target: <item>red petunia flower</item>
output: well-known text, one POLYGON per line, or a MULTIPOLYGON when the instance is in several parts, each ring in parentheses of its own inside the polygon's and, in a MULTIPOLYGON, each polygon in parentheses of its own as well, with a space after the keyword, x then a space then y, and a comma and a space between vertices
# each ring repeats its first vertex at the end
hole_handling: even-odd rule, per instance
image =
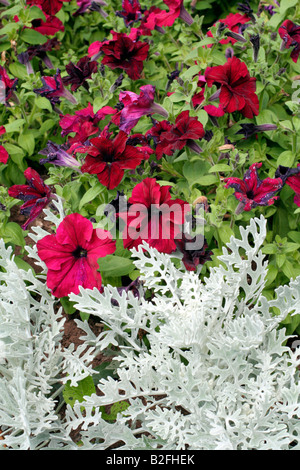
POLYGON ((282 166, 279 166, 276 171, 275 176, 276 177, 280 177, 283 181, 285 183, 291 187, 295 192, 295 196, 294 201, 295 204, 300 207, 300 163, 299 163, 296 168, 290 168, 282 166))
POLYGON ((189 117, 189 111, 184 111, 177 116, 174 126, 167 121, 158 122, 145 134, 153 138, 156 149, 156 155, 158 159, 162 158, 163 154, 168 155, 172 155, 176 150, 180 150, 187 145, 188 146, 197 153, 201 153, 201 149, 195 141, 204 137, 205 133, 203 126, 198 120, 197 117, 189 117))
POLYGON ((91 221, 76 213, 65 217, 58 227, 55 235, 48 235, 37 242, 37 248, 39 257, 44 261, 48 268, 47 277, 47 285, 51 290, 53 295, 59 298, 67 296, 72 293, 79 294, 79 287, 81 286, 86 289, 101 289, 102 281, 98 263, 98 259, 114 253, 116 249, 116 243, 112 239, 110 232, 100 229, 94 229, 91 221))
POLYGON ((45 184, 43 180, 37 172, 31 168, 27 168, 24 173, 24 175, 29 185, 13 185, 8 191, 9 196, 24 201, 24 204, 20 208, 20 213, 29 217, 25 224, 21 227, 26 230, 28 226, 43 210, 49 203, 52 196, 50 187, 45 184))
POLYGON ((71 94, 64 86, 60 73, 58 68, 54 77, 50 76, 45 76, 41 77, 42 82, 44 87, 37 89, 32 90, 38 94, 49 99, 49 100, 53 106, 60 102, 60 96, 65 98, 74 104, 77 104, 77 100, 71 94))
POLYGON ((96 61, 91 61, 88 56, 84 56, 78 61, 76 65, 71 62, 66 65, 66 70, 68 74, 67 76, 63 77, 62 81, 63 81, 64 85, 71 85, 71 91, 76 91, 80 86, 84 86, 88 91, 88 86, 86 80, 91 78, 92 74, 97 72, 98 65, 96 61))
POLYGON ((282 178, 267 178, 261 181, 258 176, 257 169, 261 167, 263 163, 253 163, 245 174, 243 180, 233 177, 225 178, 224 180, 226 188, 231 187, 235 189, 235 197, 240 201, 240 205, 238 211, 242 210, 249 211, 258 206, 263 206, 272 205, 280 197, 274 195, 283 188, 283 182, 282 178))
MULTIPOLYGON (((230 13, 226 18, 218 20, 213 26, 218 26, 216 25, 221 24, 223 25, 231 31, 238 34, 242 32, 241 29, 244 25, 250 22, 251 22, 251 18, 250 18, 245 14, 235 13, 237 14, 230 13)), ((229 43, 233 44, 237 42, 237 40, 231 37, 226 38, 228 39, 223 39, 218 42, 221 44, 227 44, 229 43)), ((207 34, 208 37, 213 37, 212 31, 208 31, 207 34)), ((207 46, 211 48, 212 44, 207 46)))
POLYGON ((134 169, 146 158, 146 153, 142 150, 134 146, 127 143, 128 135, 121 130, 116 137, 112 140, 107 136, 103 136, 90 139, 91 146, 77 150, 83 153, 87 153, 84 163, 80 171, 92 174, 96 174, 100 182, 110 190, 116 188, 120 183, 124 175, 124 169, 134 169))
POLYGON ((189 25, 193 24, 193 19, 184 7, 183 0, 164 0, 164 3, 169 7, 169 11, 162 11, 156 15, 156 24, 161 27, 166 26, 172 26, 177 18, 180 18, 189 25))
POLYGON ((159 121, 155 122, 154 126, 146 132, 146 136, 152 139, 154 143, 156 156, 159 161, 164 155, 172 155, 172 145, 168 141, 163 138, 165 134, 172 129, 172 125, 168 120, 159 121))
MULTIPOLYGON (((1 145, 0 146, 0 163, 2 163, 6 164, 8 160, 9 156, 9 155, 6 149, 1 145)), ((0 126, 0 135, 6 134, 5 133, 6 131, 4 126, 0 126)))
POLYGON ((296 63, 298 59, 300 52, 300 25, 295 24, 290 20, 285 20, 278 30, 279 36, 283 39, 282 48, 288 49, 292 48, 291 56, 292 60, 296 63))
POLYGON ((10 79, 4 67, 0 65, 0 103, 3 104, 8 105, 8 103, 9 99, 13 97, 14 93, 18 80, 19 79, 10 79))
POLYGON ((212 87, 215 83, 220 85, 220 93, 219 97, 221 106, 225 112, 230 113, 236 111, 240 111, 244 117, 252 119, 254 115, 258 115, 259 111, 259 101, 257 95, 255 94, 256 88, 256 77, 250 77, 246 64, 234 56, 234 57, 228 59, 224 65, 213 67, 208 67, 205 72, 205 77, 208 87, 212 87))
POLYGON ((116 15, 122 18, 123 18, 125 26, 128 27, 132 25, 134 23, 141 20, 142 18, 142 13, 141 6, 138 0, 123 0, 122 3, 122 10, 116 11, 116 15))
POLYGON ((32 29, 46 36, 54 36, 58 31, 64 32, 64 26, 61 20, 55 16, 45 14, 46 20, 44 21, 41 19, 35 19, 31 22, 32 26, 30 29, 32 29))
POLYGON ((74 137, 69 137, 68 141, 71 145, 75 143, 84 143, 90 136, 95 134, 99 132, 98 122, 104 119, 107 115, 114 114, 118 111, 109 106, 105 106, 99 110, 95 113, 94 113, 92 104, 89 102, 87 107, 81 110, 76 111, 74 115, 68 114, 60 116, 59 124, 62 129, 61 135, 65 136, 71 133, 75 133, 74 137))
POLYGON ((171 200, 170 190, 171 186, 160 186, 154 178, 147 178, 133 188, 132 195, 128 201, 130 205, 126 212, 121 212, 117 215, 125 222, 125 227, 122 235, 124 247, 128 249, 139 246, 144 241, 154 248, 161 252, 167 253, 171 253, 176 250, 175 239, 181 236, 182 230, 186 215, 190 210, 189 205, 180 199, 171 200))
POLYGON ((188 146, 198 153, 200 153, 201 149, 194 141, 203 138, 205 134, 205 132, 202 124, 199 122, 197 117, 189 117, 189 110, 180 113, 176 118, 174 126, 170 130, 160 136, 172 146, 172 154, 176 150, 180 150, 187 145, 188 146))
POLYGON ((131 80, 136 80, 140 78, 143 67, 143 61, 148 58, 149 44, 145 42, 137 41, 133 41, 129 36, 124 33, 119 33, 112 31, 113 39, 108 41, 104 41, 101 45, 101 51, 104 55, 102 60, 102 64, 107 66, 112 69, 120 68, 125 71, 131 80))
POLYGON ((30 5, 35 5, 41 7, 42 11, 48 15, 53 15, 53 16, 60 11, 63 5, 63 2, 70 2, 70 0, 27 0, 26 3, 30 5))
POLYGON ((120 92, 119 99, 120 102, 123 107, 120 112, 116 114, 112 120, 115 124, 120 126, 120 130, 130 133, 131 129, 136 125, 141 117, 145 115, 159 114, 165 117, 168 117, 168 112, 160 105, 154 102, 155 94, 155 86, 151 85, 145 85, 140 87, 141 92, 140 95, 130 91, 124 91, 120 92))

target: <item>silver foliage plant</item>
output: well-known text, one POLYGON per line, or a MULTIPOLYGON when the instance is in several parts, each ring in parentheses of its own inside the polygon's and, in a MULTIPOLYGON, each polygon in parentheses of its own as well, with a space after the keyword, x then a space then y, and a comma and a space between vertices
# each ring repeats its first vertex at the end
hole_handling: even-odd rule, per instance
POLYGON ((279 324, 289 315, 300 314, 300 277, 276 290, 275 300, 268 301, 262 294, 268 267, 260 248, 266 236, 266 220, 262 217, 252 219, 247 229, 240 228, 241 239, 231 239, 220 258, 221 265, 212 269, 202 284, 197 274, 176 268, 170 255, 162 254, 145 244, 132 252, 143 283, 140 297, 106 286, 103 292, 81 289, 80 294, 70 296, 79 311, 99 317, 106 328, 96 337, 87 321, 75 320, 83 333, 84 347, 88 349, 88 354, 61 347, 62 322, 59 311, 55 312, 55 300, 49 295, 44 280, 18 269, 11 257, 11 251, 0 244, 0 343, 0 425, 3 439, 0 445, 15 449, 84 449, 105 450, 113 446, 124 450, 176 449, 202 450, 299 449, 300 417, 299 350, 286 346, 288 338, 279 324), (90 365, 92 357, 107 350, 112 344, 117 352, 112 363, 115 375, 99 380, 97 393, 84 397, 84 401, 67 407, 62 417, 57 409, 57 397, 67 379, 75 386, 85 377, 94 373, 90 365), (102 418, 103 408, 125 401, 130 405, 112 423, 102 418), (70 439, 71 432, 80 428, 80 446, 70 439), (146 301, 142 289, 151 289, 154 295, 146 301), (140 339, 142 330, 147 341, 140 339))

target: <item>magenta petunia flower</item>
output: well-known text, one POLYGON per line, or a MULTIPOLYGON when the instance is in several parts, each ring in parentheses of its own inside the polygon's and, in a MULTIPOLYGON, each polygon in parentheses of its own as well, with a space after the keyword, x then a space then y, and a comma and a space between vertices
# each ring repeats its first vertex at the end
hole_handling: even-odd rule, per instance
POLYGON ((8 189, 9 196, 24 201, 24 204, 20 208, 20 212, 21 214, 29 217, 25 224, 21 227, 26 230, 28 226, 43 210, 47 206, 51 200, 52 196, 50 187, 46 185, 38 173, 33 168, 27 168, 24 173, 24 175, 29 185, 14 185, 8 189))
POLYGON ((54 77, 50 76, 45 76, 41 77, 42 82, 44 87, 37 89, 33 90, 35 93, 47 98, 51 103, 53 107, 60 102, 60 97, 64 97, 72 103, 77 105, 77 100, 71 94, 64 86, 60 73, 58 68, 54 77))
POLYGON ((30 5, 34 5, 39 6, 42 10, 42 11, 48 15, 56 15, 61 9, 63 5, 63 2, 69 2, 72 0, 27 0, 26 3, 30 5))
MULTIPOLYGON (((8 160, 9 156, 9 155, 6 149, 1 145, 0 146, 0 163, 2 163, 6 164, 8 160)), ((6 131, 4 126, 0 126, 0 135, 6 134, 5 133, 6 131)))
POLYGON ((68 74, 67 76, 63 77, 62 81, 64 85, 71 85, 71 91, 76 91, 80 86, 84 86, 88 90, 89 88, 86 80, 91 78, 93 74, 97 72, 98 65, 96 61, 91 61, 88 56, 84 56, 78 61, 76 65, 71 62, 66 65, 66 70, 68 74))
POLYGON ((166 26, 172 26, 177 18, 180 18, 189 25, 193 24, 193 19, 186 9, 185 9, 183 0, 164 0, 164 2, 168 7, 170 11, 162 11, 156 15, 156 21, 157 25, 161 27, 166 26))
POLYGON ((292 48, 291 56, 292 60, 296 63, 298 59, 300 52, 300 25, 295 24, 290 20, 285 20, 279 28, 278 32, 283 41, 282 44, 282 48, 288 49, 292 48))
POLYGON ((110 190, 116 188, 120 183, 124 175, 124 169, 135 169, 148 155, 141 149, 127 143, 128 135, 121 130, 114 139, 111 139, 107 136, 103 136, 90 139, 91 146, 77 150, 87 154, 85 161, 81 169, 82 172, 92 174, 96 174, 100 182, 110 190))
POLYGON ((141 92, 140 95, 130 91, 124 91, 120 92, 119 99, 122 107, 121 111, 114 116, 113 121, 116 124, 120 126, 120 130, 130 133, 131 129, 136 125, 141 117, 145 115, 151 115, 156 113, 161 115, 164 117, 168 117, 168 112, 160 105, 154 102, 155 94, 155 86, 151 85, 145 85, 140 87, 141 92))
POLYGON ((3 104, 8 105, 8 101, 14 96, 14 91, 16 87, 18 80, 19 79, 10 79, 7 72, 4 67, 0 65, 0 104, 3 104))
POLYGON ((249 211, 258 206, 263 206, 272 205, 280 197, 275 194, 283 188, 283 182, 282 178, 267 178, 261 181, 256 170, 261 167, 263 163, 253 163, 246 172, 242 180, 236 177, 224 178, 225 188, 231 187, 235 189, 234 196, 241 202, 238 208, 238 212, 242 210, 249 211))
POLYGON ((212 67, 208 67, 205 72, 205 79, 208 87, 212 87, 213 83, 220 85, 220 92, 219 96, 220 104, 223 110, 228 113, 232 113, 236 111, 240 111, 244 117, 252 119, 254 115, 258 115, 259 111, 259 101, 255 92, 256 90, 256 77, 250 77, 246 64, 236 57, 235 56, 228 59, 226 63, 223 65, 212 67))
POLYGON ((44 261, 48 268, 47 277, 47 285, 51 290, 53 295, 59 298, 67 296, 72 293, 79 294, 79 287, 81 286, 86 289, 91 289, 96 288, 100 290, 102 285, 102 279, 99 270, 98 260, 116 251, 116 243, 112 239, 110 232, 100 229, 93 229, 93 223, 79 214, 75 213, 65 217, 58 227, 56 234, 48 235, 37 242, 37 248, 39 257, 44 261))
POLYGON ((132 191, 132 196, 128 199, 129 205, 127 212, 121 212, 117 215, 125 222, 125 227, 122 235, 124 247, 128 249, 139 246, 144 241, 161 252, 167 253, 171 253, 176 250, 176 246, 175 239, 181 236, 182 230, 186 215, 190 210, 189 205, 180 199, 171 199, 170 190, 171 186, 160 186, 156 179, 152 178, 147 178, 135 186, 132 191))
POLYGON ((59 124, 62 129, 61 135, 64 136, 74 133, 75 135, 68 138, 68 141, 71 145, 75 143, 84 143, 91 136, 99 132, 98 122, 104 119, 107 115, 114 114, 118 111, 109 106, 105 106, 99 110, 95 113, 94 113, 92 104, 89 102, 87 107, 81 110, 76 111, 74 115, 66 114, 65 116, 61 115, 60 118, 59 124))
POLYGON ((133 41, 129 36, 124 33, 119 33, 112 31, 113 39, 108 41, 104 41, 101 45, 101 51, 104 56, 102 60, 102 64, 107 66, 112 69, 118 68, 124 70, 132 80, 136 80, 140 78, 143 67, 143 62, 148 58, 149 44, 141 41, 133 41))

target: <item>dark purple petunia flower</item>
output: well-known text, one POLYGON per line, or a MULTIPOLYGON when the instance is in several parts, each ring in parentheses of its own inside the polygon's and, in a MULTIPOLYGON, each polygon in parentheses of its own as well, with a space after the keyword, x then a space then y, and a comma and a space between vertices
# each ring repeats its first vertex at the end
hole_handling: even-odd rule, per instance
POLYGON ((37 94, 43 97, 46 97, 51 103, 54 109, 60 101, 60 97, 64 97, 72 103, 77 105, 77 100, 71 94, 64 86, 62 79, 60 75, 60 71, 58 68, 54 77, 49 76, 45 76, 41 77, 42 82, 44 87, 32 90, 37 94))
POLYGON ((103 0, 77 0, 77 5, 78 3, 79 9, 72 15, 74 16, 78 16, 83 14, 88 10, 93 11, 97 11, 105 18, 109 15, 100 7, 104 6, 107 6, 107 3, 103 0))
POLYGON ((257 169, 261 167, 263 163, 254 163, 249 168, 242 179, 235 177, 224 178, 225 188, 231 187, 235 189, 234 195, 240 202, 236 212, 239 213, 243 210, 248 211, 258 206, 263 206, 272 205, 280 197, 275 195, 279 191, 283 188, 283 180, 280 178, 267 178, 261 181, 258 176, 257 169))
POLYGON ((188 271, 196 271, 198 266, 203 264, 211 259, 212 251, 208 250, 208 245, 206 239, 202 236, 202 243, 199 243, 198 236, 191 237, 190 235, 186 234, 182 234, 182 239, 176 239, 175 243, 179 251, 183 254, 182 261, 184 265, 188 271))
POLYGON ((33 73, 33 69, 30 62, 36 57, 40 58, 49 69, 54 69, 53 65, 51 61, 47 55, 47 52, 49 52, 53 49, 59 49, 59 41, 55 38, 50 39, 44 44, 30 46, 25 52, 18 54, 18 58, 19 62, 25 65, 27 69, 28 74, 33 73))
POLYGON ((51 163, 57 166, 74 167, 79 167, 80 163, 71 155, 60 145, 48 140, 47 147, 38 153, 45 156, 48 157, 40 160, 40 164, 51 163))
POLYGON ((45 184, 43 180, 37 172, 31 168, 27 168, 24 173, 24 175, 29 185, 13 185, 8 191, 9 196, 24 201, 24 204, 20 207, 20 212, 22 215, 29 216, 28 220, 22 225, 22 229, 26 230, 28 226, 42 211, 49 203, 51 200, 52 196, 50 187, 45 184))
POLYGON ((66 71, 68 72, 68 76, 62 78, 62 80, 64 85, 71 85, 71 91, 76 91, 80 86, 84 86, 88 90, 89 88, 86 80, 91 78, 92 74, 97 72, 98 65, 96 61, 91 61, 89 57, 85 56, 78 61, 76 65, 71 62, 66 66, 66 71))
POLYGON ((242 123, 244 124, 240 124, 241 128, 236 134, 240 134, 244 135, 245 138, 248 138, 255 134, 259 132, 265 132, 275 130, 278 128, 275 124, 268 124, 256 125, 252 123, 242 123))

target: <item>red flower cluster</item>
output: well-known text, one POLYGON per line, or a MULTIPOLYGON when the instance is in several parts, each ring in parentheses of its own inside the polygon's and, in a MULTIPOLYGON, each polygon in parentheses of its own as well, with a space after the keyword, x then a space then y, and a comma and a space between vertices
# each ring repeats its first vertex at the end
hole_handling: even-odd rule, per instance
POLYGON ((127 143, 128 137, 126 133, 121 130, 114 139, 110 139, 108 135, 102 135, 102 136, 90 139, 90 144, 86 149, 78 150, 88 154, 80 171, 92 174, 96 174, 100 182, 110 190, 116 188, 120 183, 124 175, 124 169, 134 169, 145 159, 146 154, 138 148, 127 143))
POLYGON ((205 72, 205 79, 208 87, 212 87, 213 83, 220 86, 220 94, 219 96, 220 104, 223 110, 228 113, 232 113, 239 110, 246 118, 252 118, 259 113, 259 101, 255 92, 256 90, 256 77, 250 77, 246 64, 234 56, 234 57, 228 59, 224 65, 213 67, 208 67, 205 72))
POLYGON ((28 0, 25 2, 29 5, 35 5, 41 7, 42 11, 48 15, 53 15, 53 16, 60 11, 63 5, 63 2, 70 2, 70 0, 28 0))
POLYGON ((107 66, 113 70, 117 68, 125 71, 131 80, 136 80, 140 78, 143 67, 143 62, 148 58, 149 45, 148 43, 134 40, 131 37, 124 33, 119 33, 112 31, 113 39, 100 42, 98 41, 91 44, 88 52, 90 58, 101 52, 104 56, 102 60, 102 64, 107 66))
POLYGON ((90 136, 94 135, 99 132, 99 127, 96 125, 109 114, 115 114, 117 111, 109 106, 105 106, 95 113, 94 113, 92 104, 89 102, 87 107, 81 110, 76 111, 74 115, 67 114, 63 116, 61 114, 59 123, 62 130, 61 135, 64 136, 74 133, 76 135, 68 137, 68 143, 71 145, 79 143, 83 144, 87 141, 90 136))
POLYGON ((182 230, 182 226, 185 220, 189 207, 183 200, 179 199, 172 200, 170 193, 171 186, 160 186, 154 178, 147 178, 133 188, 132 194, 128 201, 130 205, 126 212, 120 212, 118 215, 126 224, 122 235, 124 247, 128 249, 139 246, 144 241, 161 252, 167 253, 171 253, 176 250, 176 246, 175 239, 181 236, 182 230))
POLYGON ((196 152, 200 154, 201 149, 195 141, 204 137, 205 132, 202 124, 199 122, 197 117, 189 117, 189 111, 184 111, 177 116, 174 126, 167 121, 162 121, 155 124, 146 134, 147 136, 151 136, 155 142, 156 150, 156 155, 158 159, 162 158, 163 154, 168 155, 172 155, 176 150, 180 150, 187 145, 196 152))
POLYGON ((101 290, 102 280, 98 263, 98 259, 116 251, 116 243, 111 238, 111 234, 105 230, 95 229, 90 221, 79 214, 75 213, 65 217, 59 226, 55 235, 48 235, 37 242, 38 255, 46 264, 48 269, 47 278, 47 285, 56 297, 64 297, 72 293, 78 294, 80 286, 90 289, 96 288, 101 290))

